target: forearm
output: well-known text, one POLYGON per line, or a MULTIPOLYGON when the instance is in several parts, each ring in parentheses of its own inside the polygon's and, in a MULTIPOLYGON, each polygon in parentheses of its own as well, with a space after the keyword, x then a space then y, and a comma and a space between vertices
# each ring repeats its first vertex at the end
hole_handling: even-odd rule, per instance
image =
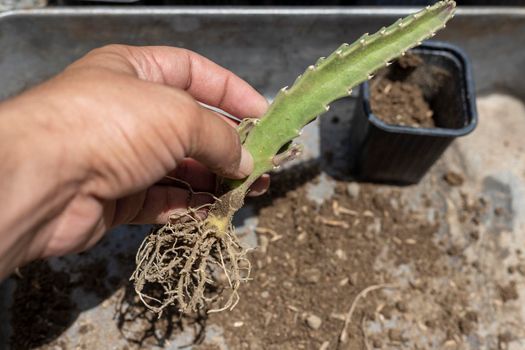
POLYGON ((38 242, 46 231, 52 230, 52 227, 46 227, 48 219, 63 208, 74 194, 73 184, 65 185, 70 181, 65 177, 64 160, 69 150, 65 147, 61 149, 58 140, 52 138, 52 132, 45 129, 45 120, 48 107, 38 104, 38 99, 31 96, 22 96, 13 100, 0 104, 0 184, 0 198, 2 198, 2 207, 0 217, 0 280, 14 268, 34 258, 41 256, 43 245, 38 242))

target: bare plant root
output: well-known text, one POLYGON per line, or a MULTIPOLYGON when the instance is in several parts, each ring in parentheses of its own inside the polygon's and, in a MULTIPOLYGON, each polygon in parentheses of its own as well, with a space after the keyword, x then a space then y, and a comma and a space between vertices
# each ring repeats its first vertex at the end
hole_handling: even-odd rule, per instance
POLYGON ((134 282, 135 290, 145 305, 154 312, 160 313, 170 305, 175 305, 183 313, 195 312, 207 308, 213 303, 220 306, 207 312, 216 312, 234 308, 239 299, 237 290, 242 282, 248 280, 251 268, 250 263, 246 256, 247 250, 241 246, 231 224, 226 232, 219 233, 204 220, 197 218, 195 214, 198 209, 194 209, 187 213, 175 218, 169 223, 153 231, 143 242, 136 256, 136 269, 131 278, 134 282), (161 296, 147 294, 148 286, 160 285, 163 292, 161 296))
MULTIPOLYGON (((387 284, 379 284, 377 285, 372 285, 364 289, 360 292, 358 294, 355 298, 350 307, 346 315, 344 322, 343 328, 340 334, 339 339, 339 344, 348 342, 348 334, 347 330, 350 323, 352 319, 353 314, 357 306, 357 305, 361 298, 365 298, 369 292, 385 288, 395 288, 395 286, 387 284)), ((366 334, 364 331, 363 319, 362 321, 361 328, 363 331, 363 336, 365 340, 365 346, 368 350, 369 346, 367 343, 366 334)))

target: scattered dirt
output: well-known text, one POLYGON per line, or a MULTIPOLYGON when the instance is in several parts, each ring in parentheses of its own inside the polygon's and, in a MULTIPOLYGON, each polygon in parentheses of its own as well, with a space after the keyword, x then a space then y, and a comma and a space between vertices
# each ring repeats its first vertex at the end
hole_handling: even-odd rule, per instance
MULTIPOLYGON (((234 349, 363 349, 428 348, 463 349, 468 339, 481 339, 479 334, 495 311, 505 307, 513 307, 519 298, 516 284, 525 269, 525 260, 501 268, 513 275, 510 279, 486 280, 479 277, 484 261, 480 254, 469 254, 469 250, 483 242, 483 224, 498 206, 478 194, 466 193, 467 179, 462 187, 450 186, 440 179, 445 169, 438 169, 431 182, 418 186, 430 186, 421 190, 420 200, 417 205, 405 195, 411 189, 335 181, 334 196, 319 206, 308 198, 308 187, 318 182, 315 173, 291 172, 275 177, 269 194, 251 201, 259 221, 255 230, 260 248, 249 255, 253 266, 251 281, 240 286, 240 303, 232 311, 215 314, 200 313, 186 316, 167 308, 160 318, 141 303, 132 286, 125 282, 129 276, 109 275, 105 259, 73 268, 71 274, 53 272, 47 263, 34 263, 21 270, 22 278, 16 277, 15 303, 12 308, 15 333, 11 340, 14 349, 37 348, 45 349, 92 348, 90 341, 98 335, 101 327, 113 327, 123 342, 114 347, 123 350, 168 346, 187 329, 194 329, 181 345, 194 344, 194 349, 234 349), (71 298, 74 287, 104 300, 116 312, 108 325, 82 320, 77 326, 80 342, 71 347, 67 337, 60 337, 78 311, 71 298), (456 195, 453 205, 443 211, 433 197, 442 190, 456 195), (480 295, 490 295, 489 311, 480 311, 471 302, 480 295), (451 229, 461 229, 463 241, 449 241, 441 235, 451 229), (205 335, 209 329, 220 329, 219 334, 205 335), (378 288, 357 299, 366 288, 378 288), (353 304, 355 308, 345 327, 345 322, 353 304), (457 221, 448 221, 451 214, 457 221)), ((511 327, 494 328, 486 343, 495 349, 504 349, 521 334, 511 327)), ((134 257, 132 253, 115 256, 120 266, 131 274, 134 257)))
POLYGON ((504 350, 508 349, 508 343, 513 340, 514 340, 515 336, 512 333, 508 332, 504 332, 506 333, 499 334, 498 337, 498 349, 500 350, 504 350))
POLYGON ((423 60, 417 55, 409 53, 392 64, 388 70, 378 74, 371 82, 371 107, 374 114, 380 119, 388 124, 424 128, 430 128, 435 127, 434 113, 425 98, 422 88, 415 82, 408 79, 412 73, 421 65, 423 64, 423 60))
POLYGON ((101 259, 81 266, 75 269, 75 273, 77 274, 78 278, 75 284, 85 290, 94 294, 100 298, 104 298, 109 296, 111 292, 106 283, 108 275, 107 268, 107 260, 101 259))
POLYGON ((16 349, 25 349, 34 348, 47 344, 56 338, 72 321, 72 315, 76 306, 71 300, 72 287, 69 280, 69 274, 62 272, 54 272, 47 263, 42 261, 36 261, 22 268, 16 275, 17 285, 10 310, 12 314, 11 324, 13 329, 13 334, 10 340, 11 348, 16 349))
POLYGON ((465 315, 465 316, 459 319, 458 325, 461 332, 466 335, 470 334, 470 333, 476 329, 478 320, 478 316, 476 312, 472 311, 468 311, 465 315))
POLYGON ((499 286, 499 292, 502 302, 506 302, 510 300, 517 300, 519 297, 519 295, 516 288, 516 283, 513 281, 507 285, 503 286, 499 286))
MULTIPOLYGON (((115 311, 114 318, 117 323, 117 328, 123 339, 125 339, 130 348, 147 349, 167 346, 172 338, 186 329, 190 328, 194 330, 194 334, 193 338, 188 339, 188 344, 196 343, 198 344, 203 342, 207 316, 205 312, 187 315, 181 315, 178 311, 173 308, 168 308, 160 315, 148 309, 140 299, 130 283, 117 291, 114 306, 115 311)), ((149 290, 148 292, 155 296, 156 291, 149 290)), ((132 262, 133 258, 128 261, 132 262)))
MULTIPOLYGON (((359 197, 349 195, 346 182, 337 183, 336 192, 332 200, 319 207, 307 199, 305 186, 287 193, 282 197, 276 194, 276 189, 272 188, 272 194, 277 197, 272 204, 261 209, 259 217, 259 228, 265 228, 261 232, 274 232, 278 235, 260 234, 258 240, 269 241, 265 250, 255 252, 252 257, 253 267, 253 281, 243 286, 240 291, 241 300, 233 312, 210 315, 209 324, 220 324, 223 328, 227 344, 233 349, 320 349, 323 345, 328 349, 334 349, 339 341, 347 312, 359 292, 372 285, 397 282, 374 269, 371 263, 380 255, 383 247, 389 245, 396 248, 389 253, 400 264, 408 260, 417 261, 419 266, 432 275, 439 275, 441 271, 433 269, 432 263, 440 253, 431 240, 437 227, 419 219, 411 213, 406 213, 399 190, 392 189, 380 193, 373 185, 359 185, 359 197)), ((362 349, 365 345, 362 329, 362 321, 378 319, 378 306, 382 315, 408 313, 408 307, 403 300, 394 300, 388 305, 379 305, 378 300, 381 291, 377 290, 370 293, 359 301, 347 330, 351 349, 362 349)), ((393 342, 400 342, 404 339, 402 330, 391 329, 384 334, 393 342)), ((373 343, 379 343, 379 337, 373 343)))

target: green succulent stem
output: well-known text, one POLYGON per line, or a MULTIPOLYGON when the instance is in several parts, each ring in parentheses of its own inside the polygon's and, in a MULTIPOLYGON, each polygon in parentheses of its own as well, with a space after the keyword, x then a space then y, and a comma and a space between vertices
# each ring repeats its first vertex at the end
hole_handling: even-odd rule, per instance
POLYGON ((326 58, 321 57, 314 65, 309 66, 290 88, 285 87, 280 90, 266 114, 248 130, 241 128, 244 145, 254 158, 254 171, 250 176, 242 180, 224 180, 226 192, 233 191, 245 194, 253 182, 264 173, 268 172, 294 156, 298 151, 297 146, 288 146, 292 140, 299 136, 303 127, 329 109, 329 104, 337 99, 350 95, 351 89, 366 80, 371 78, 372 74, 426 39, 433 36, 435 32, 445 27, 446 22, 453 17, 455 9, 455 1, 445 0, 437 3, 396 22, 390 26, 381 28, 378 32, 372 35, 365 34, 351 45, 343 44, 326 58))

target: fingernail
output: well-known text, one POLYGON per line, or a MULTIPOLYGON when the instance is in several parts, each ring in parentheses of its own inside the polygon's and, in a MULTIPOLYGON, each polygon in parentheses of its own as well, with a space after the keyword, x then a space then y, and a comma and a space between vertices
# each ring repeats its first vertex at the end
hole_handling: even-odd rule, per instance
POLYGON ((241 177, 245 177, 251 174, 253 170, 254 163, 253 158, 249 151, 242 147, 241 150, 241 158, 238 172, 241 177))
POLYGON ((251 197, 255 197, 260 196, 266 192, 266 190, 250 190, 247 194, 247 196, 251 197))

